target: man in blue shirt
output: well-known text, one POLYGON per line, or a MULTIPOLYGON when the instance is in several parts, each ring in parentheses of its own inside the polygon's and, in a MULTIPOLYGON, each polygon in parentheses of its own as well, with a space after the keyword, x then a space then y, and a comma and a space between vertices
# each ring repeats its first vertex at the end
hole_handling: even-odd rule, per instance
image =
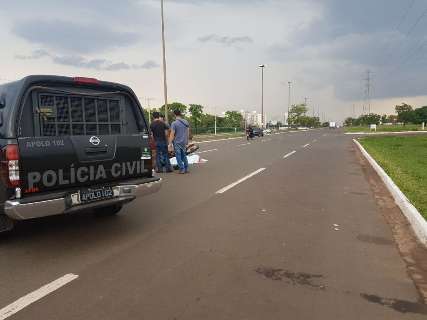
POLYGON ((189 139, 189 124, 187 120, 183 119, 180 110, 174 110, 174 112, 176 119, 171 125, 171 133, 169 139, 169 145, 170 149, 173 145, 175 152, 180 174, 188 173, 188 162, 186 154, 186 151, 189 139))

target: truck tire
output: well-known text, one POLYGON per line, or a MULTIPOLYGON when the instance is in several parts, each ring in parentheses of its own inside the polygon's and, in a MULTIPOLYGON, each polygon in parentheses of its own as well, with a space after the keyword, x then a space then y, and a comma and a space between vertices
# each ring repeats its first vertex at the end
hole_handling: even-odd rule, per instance
POLYGON ((113 216, 119 213, 119 212, 122 208, 122 205, 110 205, 112 206, 103 207, 95 209, 94 212, 95 216, 102 217, 113 216))
POLYGON ((7 216, 3 214, 0 214, 0 233, 6 232, 12 230, 14 227, 14 221, 7 216))

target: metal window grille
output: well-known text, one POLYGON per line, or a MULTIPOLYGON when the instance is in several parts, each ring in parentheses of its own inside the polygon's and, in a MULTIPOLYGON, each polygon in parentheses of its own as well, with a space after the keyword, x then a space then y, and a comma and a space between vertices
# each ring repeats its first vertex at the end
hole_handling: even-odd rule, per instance
POLYGON ((38 99, 39 109, 38 107, 41 136, 57 136, 80 135, 113 135, 120 134, 124 131, 123 128, 122 113, 120 100, 107 98, 89 97, 60 95, 44 94, 40 94, 38 99))

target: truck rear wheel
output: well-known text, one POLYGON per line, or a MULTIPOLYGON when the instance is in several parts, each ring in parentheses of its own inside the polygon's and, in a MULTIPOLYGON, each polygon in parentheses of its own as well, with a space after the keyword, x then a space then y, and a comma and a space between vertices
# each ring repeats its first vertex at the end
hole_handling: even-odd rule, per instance
POLYGON ((119 212, 122 208, 122 205, 112 205, 110 206, 98 208, 94 210, 95 215, 99 217, 113 216, 119 213, 119 212))

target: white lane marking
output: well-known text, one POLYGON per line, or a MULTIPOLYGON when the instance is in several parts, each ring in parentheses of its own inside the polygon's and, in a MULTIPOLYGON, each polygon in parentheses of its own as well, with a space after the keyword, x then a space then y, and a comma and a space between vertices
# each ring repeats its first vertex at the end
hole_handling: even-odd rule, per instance
POLYGON ((297 152, 295 150, 289 153, 284 156, 283 155, 283 159, 285 159, 291 156, 297 152))
POLYGON ((262 172, 263 171, 267 169, 265 168, 261 168, 251 173, 235 182, 217 191, 216 194, 220 194, 224 193, 229 190, 233 188, 239 184, 262 172))
POLYGON ((260 142, 268 142, 272 140, 273 139, 265 139, 260 142))
POLYGON ((310 146, 309 142, 308 144, 303 145, 302 148, 308 148, 306 147, 310 146))
POLYGON ((237 145, 237 147, 246 146, 246 145, 250 145, 252 143, 245 143, 243 144, 237 145))
POLYGON ((45 285, 38 289, 24 296, 0 310, 0 320, 3 320, 15 314, 31 304, 37 301, 51 293, 57 290, 65 285, 78 278, 80 276, 73 274, 67 274, 62 277, 50 283, 45 285))
POLYGON ((199 141, 201 142, 195 141, 195 142, 199 144, 206 143, 216 142, 221 141, 234 140, 238 139, 242 139, 245 137, 241 136, 243 137, 227 138, 213 140, 199 141))
POLYGON ((313 143, 317 142, 317 139, 315 139, 312 141, 313 143))
POLYGON ((194 154, 200 154, 216 151, 218 151, 218 149, 212 149, 208 150, 197 152, 194 154))

